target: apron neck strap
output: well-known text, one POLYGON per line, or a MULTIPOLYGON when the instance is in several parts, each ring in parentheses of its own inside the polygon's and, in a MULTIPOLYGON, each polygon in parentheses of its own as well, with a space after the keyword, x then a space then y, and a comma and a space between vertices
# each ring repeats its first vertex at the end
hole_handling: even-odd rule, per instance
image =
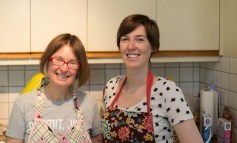
POLYGON ((44 90, 45 89, 41 88, 37 90, 37 92, 35 104, 35 111, 34 115, 35 113, 35 118, 38 119, 42 118, 43 116, 43 109, 44 99, 42 95, 43 93, 44 95, 44 90))
POLYGON ((151 90, 153 82, 153 74, 149 71, 148 70, 147 83, 146 88, 146 92, 147 106, 147 112, 150 112, 150 104, 151 90))
MULTIPOLYGON (((153 82, 153 75, 149 70, 148 72, 147 79, 146 88, 146 92, 147 108, 147 112, 150 112, 150 102, 151 90, 153 82)), ((119 86, 117 91, 116 92, 116 93, 115 97, 110 106, 110 108, 112 108, 117 100, 121 92, 122 88, 125 83, 125 82, 127 79, 127 77, 125 77, 121 82, 120 86, 119 86)))

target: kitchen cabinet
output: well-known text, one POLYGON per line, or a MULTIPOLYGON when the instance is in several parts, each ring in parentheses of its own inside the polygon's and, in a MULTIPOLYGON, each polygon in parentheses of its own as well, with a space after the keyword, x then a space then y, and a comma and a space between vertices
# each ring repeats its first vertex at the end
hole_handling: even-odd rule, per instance
POLYGON ((20 53, 43 52, 47 46, 50 41, 56 36, 62 33, 70 33, 76 35, 80 38, 86 48, 87 46, 87 0, 28 0, 0 0, 0 15, 1 19, 0 26, 1 44, 0 53, 20 53))
POLYGON ((210 50, 219 50, 219 0, 191 0, 193 1, 187 0, 157 0, 157 21, 160 31, 160 39, 161 43, 160 50, 171 51, 176 50, 180 51, 210 50))
POLYGON ((220 0, 221 4, 221 18, 220 22, 221 32, 220 30, 221 36, 221 41, 220 43, 223 54, 223 56, 234 57, 236 57, 237 58, 237 22, 237 1, 232 1, 220 0))
POLYGON ((92 60, 107 59, 115 59, 120 57, 116 43, 116 36, 119 25, 126 16, 137 13, 144 14, 157 21, 160 31, 160 39, 161 47, 156 57, 188 57, 191 62, 193 58, 206 56, 214 62, 219 56, 219 39, 220 28, 219 15, 220 11, 219 6, 219 0, 195 0, 191 1, 187 0, 134 0, 121 0, 119 1, 113 0, 28 0, 0 0, 0 10, 1 22, 0 24, 2 48, 0 48, 0 59, 39 59, 50 41, 57 35, 63 33, 69 33, 77 35, 82 41, 87 51, 88 58, 92 60))
POLYGON ((87 44, 87 0, 31 0, 31 52, 40 52, 44 51, 49 42, 56 36, 63 33, 70 33, 76 35, 80 38, 83 43, 85 47, 87 47, 86 42, 87 44))
POLYGON ((1 0, 0 3, 0 20, 1 18, 0 27, 0 40, 1 46, 0 51, 1 53, 18 52, 29 52, 30 50, 30 0, 1 0))
POLYGON ((121 21, 127 16, 131 14, 138 13, 147 15, 155 20, 156 16, 156 0, 122 0, 88 0, 88 51, 118 51, 117 45, 116 44, 116 40, 117 30, 121 21))

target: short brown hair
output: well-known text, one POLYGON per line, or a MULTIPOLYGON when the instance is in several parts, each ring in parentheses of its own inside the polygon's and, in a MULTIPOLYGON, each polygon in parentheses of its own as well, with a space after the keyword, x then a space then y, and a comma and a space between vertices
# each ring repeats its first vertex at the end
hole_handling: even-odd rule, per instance
POLYGON ((121 37, 131 32, 137 28, 138 26, 143 25, 145 29, 146 35, 150 43, 152 48, 152 52, 151 56, 158 52, 160 45, 160 39, 159 30, 158 26, 155 21, 149 18, 148 16, 140 14, 132 14, 134 15, 130 15, 123 19, 123 20, 120 25, 118 29, 117 36, 117 45, 119 48, 120 42, 121 37))
POLYGON ((89 79, 90 75, 89 67, 87 59, 85 50, 83 45, 81 41, 77 36, 66 33, 57 36, 49 43, 42 56, 40 62, 40 69, 41 73, 46 74, 47 74, 48 66, 48 62, 52 55, 63 46, 68 45, 72 48, 73 52, 75 55, 80 64, 80 68, 77 73, 78 87, 79 87, 85 84, 88 79, 89 79))

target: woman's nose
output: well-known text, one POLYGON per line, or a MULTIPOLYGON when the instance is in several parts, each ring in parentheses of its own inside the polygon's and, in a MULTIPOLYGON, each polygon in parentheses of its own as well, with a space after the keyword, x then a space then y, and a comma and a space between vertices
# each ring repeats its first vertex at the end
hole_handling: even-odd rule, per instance
POLYGON ((67 63, 65 63, 59 68, 62 70, 68 70, 69 67, 68 67, 67 63))
POLYGON ((135 47, 135 41, 134 40, 130 40, 128 44, 128 49, 134 49, 135 47))

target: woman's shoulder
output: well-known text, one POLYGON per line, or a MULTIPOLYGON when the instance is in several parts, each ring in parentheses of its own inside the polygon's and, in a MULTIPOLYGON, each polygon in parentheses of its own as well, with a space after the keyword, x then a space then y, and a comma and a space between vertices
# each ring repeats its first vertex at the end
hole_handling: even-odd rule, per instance
POLYGON ((78 97, 80 101, 85 101, 83 102, 87 101, 85 102, 95 103, 96 101, 95 97, 90 94, 87 92, 79 90, 77 90, 77 97, 78 97))
POLYGON ((117 88, 119 85, 119 84, 125 76, 126 75, 120 75, 116 76, 112 78, 109 80, 108 81, 105 87, 104 88, 104 94, 103 92, 104 96, 106 92, 107 93, 115 92, 117 88))
POLYGON ((77 101, 79 102, 77 102, 80 107, 85 111, 91 112, 97 108, 98 108, 96 98, 92 95, 86 92, 82 91, 77 91, 77 95, 79 100, 77 101))
POLYGON ((37 91, 35 88, 35 90, 28 92, 24 94, 20 95, 15 99, 14 104, 15 108, 19 108, 19 110, 24 111, 33 109, 35 105, 36 99, 37 91))
POLYGON ((161 94, 162 93, 166 95, 167 96, 163 96, 163 97, 176 95, 176 93, 178 93, 182 94, 182 91, 180 87, 176 85, 177 84, 173 81, 163 77, 157 77, 155 83, 153 85, 153 92, 161 94), (160 91, 158 92, 155 91, 160 91), (165 93, 170 93, 168 94, 165 93))
POLYGON ((178 87, 175 82, 166 78, 158 76, 156 79, 155 84, 159 84, 157 85, 166 87, 168 86, 173 87, 178 87))
POLYGON ((105 91, 107 91, 111 89, 115 89, 119 84, 121 81, 121 79, 125 77, 125 75, 119 75, 117 76, 116 76, 112 78, 109 80, 108 81, 105 87, 105 91))
POLYGON ((33 99, 35 102, 35 98, 37 94, 37 89, 34 90, 23 94, 22 94, 17 97, 15 101, 17 103, 25 103, 32 102, 33 99))
POLYGON ((119 81, 126 75, 120 75, 116 76, 112 78, 109 80, 108 81, 106 85, 114 84, 119 83, 119 81))

